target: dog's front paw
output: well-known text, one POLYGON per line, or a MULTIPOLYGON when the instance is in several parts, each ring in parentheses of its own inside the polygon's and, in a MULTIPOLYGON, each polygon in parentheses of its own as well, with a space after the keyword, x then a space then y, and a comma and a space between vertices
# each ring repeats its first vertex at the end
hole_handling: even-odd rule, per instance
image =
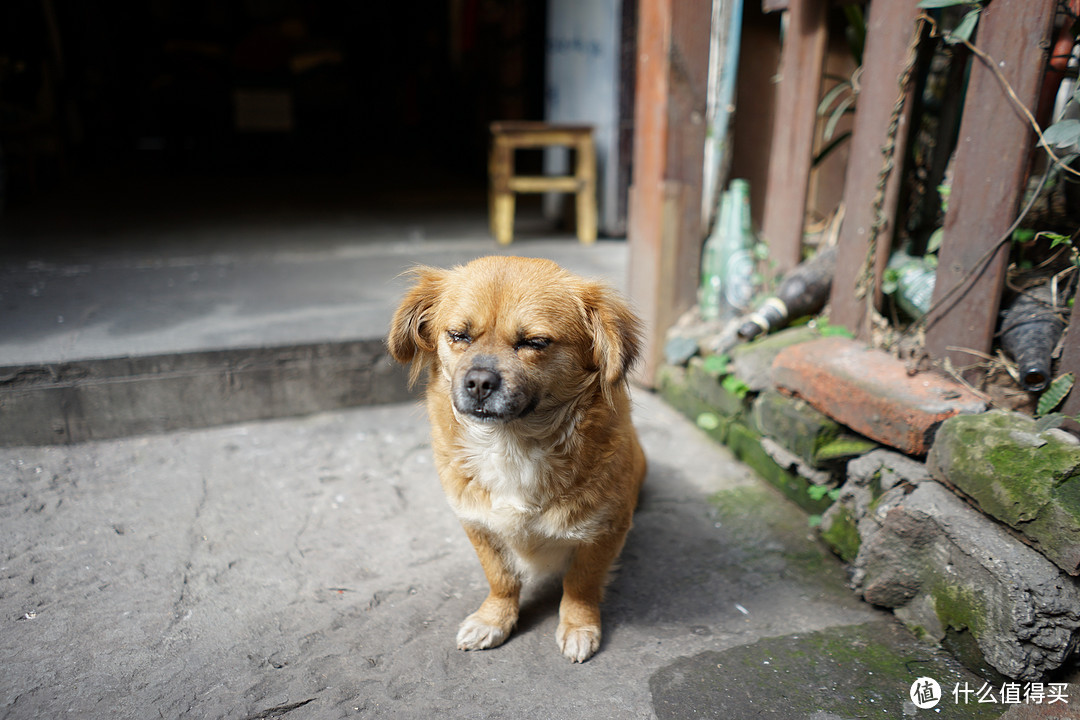
POLYGON ((480 617, 480 612, 476 612, 465 619, 460 626, 457 636, 457 648, 463 650, 480 650, 495 647, 503 643, 509 635, 513 624, 505 627, 487 622, 480 617))
POLYGON ((574 662, 583 662, 590 658, 599 649, 601 637, 600 627, 596 625, 583 625, 573 626, 561 621, 556 632, 556 641, 563 654, 574 662))

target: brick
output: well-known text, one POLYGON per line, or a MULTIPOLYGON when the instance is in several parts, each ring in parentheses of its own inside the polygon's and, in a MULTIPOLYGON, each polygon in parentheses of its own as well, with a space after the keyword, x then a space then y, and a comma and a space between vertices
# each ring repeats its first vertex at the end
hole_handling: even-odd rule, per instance
POLYGON ((903 363, 885 352, 867 347, 856 341, 840 337, 827 337, 785 348, 779 352, 772 366, 773 380, 778 387, 802 398, 827 415, 867 437, 911 455, 924 455, 928 450, 935 430, 942 421, 957 414, 982 412, 986 407, 984 402, 957 383, 932 373, 909 376, 903 363))

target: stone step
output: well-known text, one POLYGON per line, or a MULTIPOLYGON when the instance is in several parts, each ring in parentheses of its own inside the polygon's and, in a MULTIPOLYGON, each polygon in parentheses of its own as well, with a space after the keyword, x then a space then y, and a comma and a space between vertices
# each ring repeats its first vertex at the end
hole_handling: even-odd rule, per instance
POLYGON ((350 407, 402 401, 409 397, 406 374, 389 359, 382 337, 373 339, 78 360, 66 362, 17 365, 0 368, 0 446, 64 444, 315 413, 350 407))

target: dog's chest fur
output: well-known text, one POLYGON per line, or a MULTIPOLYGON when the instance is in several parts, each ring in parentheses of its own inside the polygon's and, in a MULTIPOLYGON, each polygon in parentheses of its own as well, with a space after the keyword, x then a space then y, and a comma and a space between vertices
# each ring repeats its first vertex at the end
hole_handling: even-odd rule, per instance
POLYGON ((573 547, 596 536, 602 529, 604 519, 593 513, 579 513, 568 497, 575 496, 570 490, 571 478, 564 477, 566 462, 559 454, 559 443, 553 448, 523 440, 504 427, 464 424, 460 437, 460 457, 470 481, 459 493, 449 495, 451 504, 462 521, 485 528, 513 551, 520 573, 539 574, 562 571, 573 547))

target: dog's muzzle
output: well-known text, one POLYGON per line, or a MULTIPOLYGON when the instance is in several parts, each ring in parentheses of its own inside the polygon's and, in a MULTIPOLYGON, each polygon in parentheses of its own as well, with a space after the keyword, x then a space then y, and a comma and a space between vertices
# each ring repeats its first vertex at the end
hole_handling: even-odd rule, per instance
POLYGON ((536 408, 536 402, 526 395, 507 386, 501 373, 493 368, 480 365, 475 365, 464 373, 454 385, 452 396, 453 403, 458 412, 483 421, 495 422, 512 420, 527 414, 536 408))

